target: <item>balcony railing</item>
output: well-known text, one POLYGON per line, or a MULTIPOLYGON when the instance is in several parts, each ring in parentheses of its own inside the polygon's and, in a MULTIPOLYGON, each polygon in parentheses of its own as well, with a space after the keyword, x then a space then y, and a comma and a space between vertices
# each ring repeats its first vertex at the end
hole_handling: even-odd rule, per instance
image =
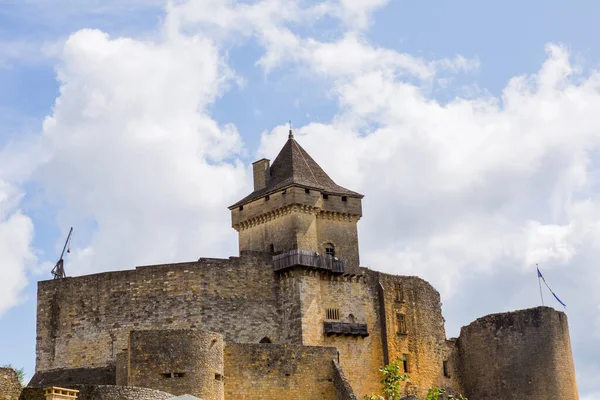
POLYGON ((333 322, 324 321, 324 333, 328 336, 334 335, 357 336, 365 337, 369 336, 367 324, 359 323, 333 322))
POLYGON ((305 250, 293 250, 274 256, 272 260, 274 271, 280 271, 297 266, 321 269, 340 274, 344 274, 344 265, 343 261, 333 256, 305 250))

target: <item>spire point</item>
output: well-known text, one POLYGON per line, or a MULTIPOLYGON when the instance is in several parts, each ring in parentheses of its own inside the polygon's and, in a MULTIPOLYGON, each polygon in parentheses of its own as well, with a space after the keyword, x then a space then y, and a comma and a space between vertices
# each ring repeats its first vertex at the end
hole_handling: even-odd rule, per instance
POLYGON ((291 120, 289 122, 289 134, 288 138, 290 139, 294 139, 294 136, 292 131, 292 127, 291 120))

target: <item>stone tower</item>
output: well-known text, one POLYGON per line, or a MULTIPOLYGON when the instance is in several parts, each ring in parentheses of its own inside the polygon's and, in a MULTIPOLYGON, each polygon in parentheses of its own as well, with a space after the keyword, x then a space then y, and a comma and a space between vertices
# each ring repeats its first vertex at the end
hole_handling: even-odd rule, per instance
POLYGON ((365 196, 337 185, 298 143, 290 130, 289 138, 271 166, 269 159, 262 159, 253 163, 254 191, 250 194, 229 208, 232 214, 232 225, 239 233, 239 251, 259 251, 277 253, 284 253, 296 250, 303 250, 333 257, 344 262, 344 273, 358 272, 359 262, 357 223, 362 215, 361 199, 365 196))

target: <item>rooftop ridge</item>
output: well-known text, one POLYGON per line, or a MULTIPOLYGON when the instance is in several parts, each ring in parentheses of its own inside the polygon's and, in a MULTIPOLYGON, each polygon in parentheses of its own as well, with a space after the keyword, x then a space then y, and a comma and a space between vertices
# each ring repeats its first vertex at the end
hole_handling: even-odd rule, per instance
POLYGON ((320 166, 296 140, 292 134, 291 134, 272 164, 269 169, 270 180, 265 187, 254 191, 250 194, 228 208, 231 209, 255 200, 261 197, 279 190, 292 186, 297 186, 321 191, 328 194, 339 195, 362 198, 362 194, 350 190, 336 184, 320 166))

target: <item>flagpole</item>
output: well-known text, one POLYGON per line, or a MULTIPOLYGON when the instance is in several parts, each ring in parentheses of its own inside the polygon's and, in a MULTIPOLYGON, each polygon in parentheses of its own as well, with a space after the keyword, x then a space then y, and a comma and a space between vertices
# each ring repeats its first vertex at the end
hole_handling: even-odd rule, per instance
MULTIPOLYGON (((539 274, 539 272, 538 273, 538 281, 540 293, 541 298, 542 306, 544 306, 543 294, 541 286, 541 282, 539 274)), ((536 262, 537 271, 539 271, 539 266, 538 265, 536 262)))

